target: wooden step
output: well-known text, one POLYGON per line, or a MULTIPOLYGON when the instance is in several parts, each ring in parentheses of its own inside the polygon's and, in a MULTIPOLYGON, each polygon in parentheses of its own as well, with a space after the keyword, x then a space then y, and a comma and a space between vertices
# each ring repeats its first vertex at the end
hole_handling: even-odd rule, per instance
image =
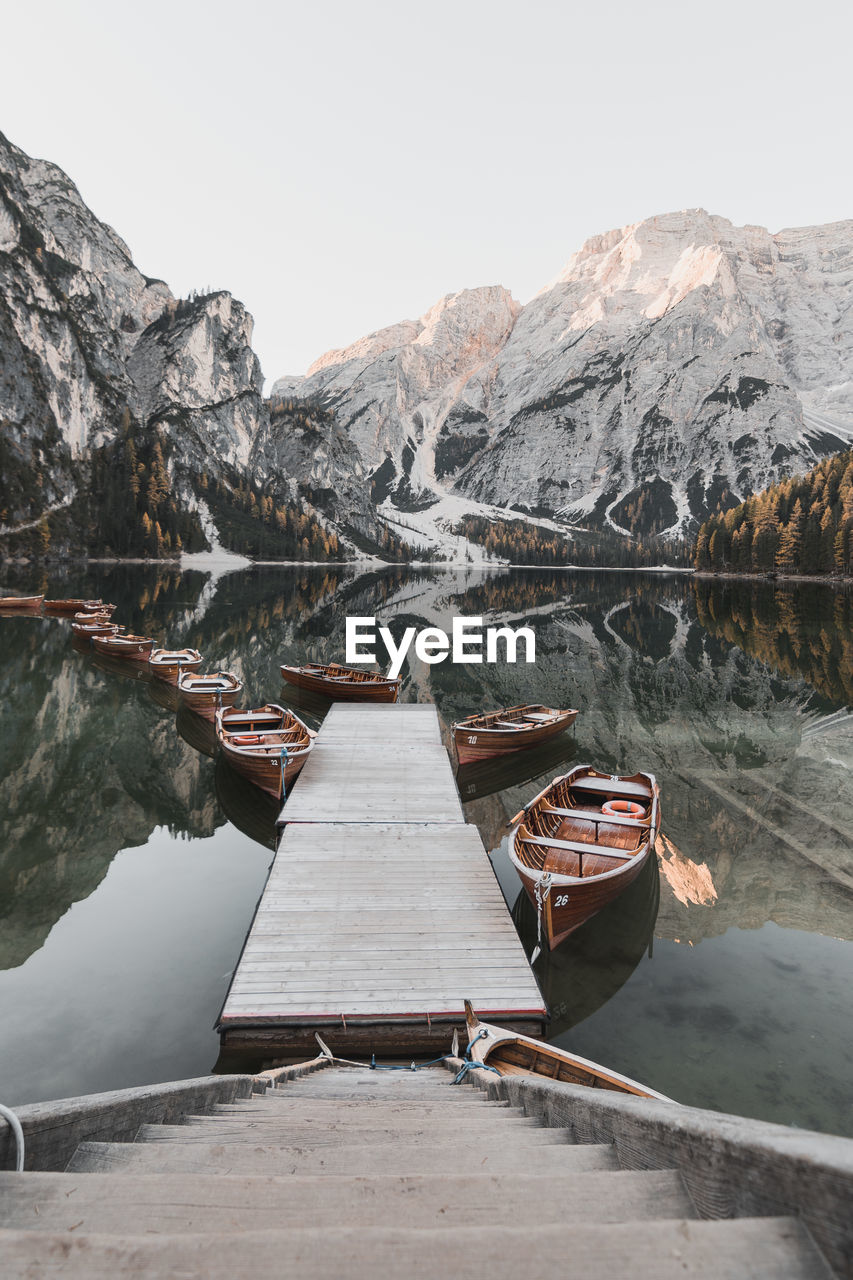
POLYGON ((372 1117, 422 1117, 425 1121, 444 1120, 463 1124, 488 1116, 503 1119, 527 1119, 521 1107, 513 1107, 504 1101, 489 1101, 484 1094, 472 1094, 462 1104, 449 1104, 442 1098, 432 1101, 414 1097, 334 1099, 308 1097, 281 1090, 270 1098, 264 1095, 231 1103, 217 1104, 200 1118, 237 1117, 241 1119, 298 1117, 300 1121, 324 1123, 327 1117, 333 1122, 339 1119, 348 1120, 362 1115, 372 1117))
POLYGON ((23 1173, 0 1172, 0 1220, 8 1229, 108 1233, 247 1231, 296 1227, 385 1226, 446 1229, 456 1226, 493 1224, 500 1218, 501 1206, 512 1204, 535 1206, 536 1225, 594 1221, 608 1223, 697 1216, 680 1176, 673 1171, 627 1172, 620 1171, 525 1175, 441 1174, 400 1177, 394 1175, 279 1177, 233 1175, 215 1178, 197 1174, 156 1174, 115 1178, 109 1174, 23 1173))
POLYGON ((317 1120, 294 1118, 245 1120, 237 1116, 230 1117, 192 1118, 182 1125, 143 1125, 138 1132, 136 1142, 188 1141, 196 1138, 205 1142, 241 1143, 246 1142, 274 1143, 278 1145, 338 1145, 345 1136, 364 1144, 373 1142, 464 1141, 472 1143, 482 1136, 498 1137, 523 1132, 531 1142, 553 1140, 546 1136, 548 1132, 535 1119, 480 1117, 453 1122, 444 1117, 438 1120, 398 1114, 386 1123, 361 1115, 335 1120, 327 1119, 317 1120))
POLYGON ((608 1280, 627 1275, 633 1280, 717 1280, 734 1277, 755 1280, 831 1280, 827 1266, 801 1225, 793 1218, 694 1221, 686 1220, 553 1226, 537 1226, 534 1205, 524 1226, 453 1227, 444 1231, 400 1228, 308 1228, 234 1234, 178 1234, 115 1236, 74 1232, 0 1231, 4 1280, 50 1280, 113 1280, 125 1276, 190 1280, 229 1280, 250 1275, 253 1280, 280 1280, 283 1274, 299 1275, 299 1280, 359 1280, 372 1275, 405 1276, 407 1280, 432 1280, 444 1274, 458 1280, 555 1280, 608 1280))
POLYGON ((558 1135, 549 1142, 530 1142, 526 1136, 480 1137, 470 1145, 450 1140, 442 1143, 426 1140, 423 1144, 377 1143, 369 1145, 343 1139, 339 1145, 310 1148, 258 1143, 246 1145, 199 1142, 131 1143, 81 1143, 68 1165, 68 1172, 108 1172, 137 1173, 167 1171, 192 1173, 282 1175, 370 1175, 380 1173, 403 1175, 442 1173, 492 1173, 496 1174, 614 1170, 619 1167, 614 1148, 609 1145, 578 1145, 567 1142, 561 1130, 541 1130, 546 1135, 558 1135))

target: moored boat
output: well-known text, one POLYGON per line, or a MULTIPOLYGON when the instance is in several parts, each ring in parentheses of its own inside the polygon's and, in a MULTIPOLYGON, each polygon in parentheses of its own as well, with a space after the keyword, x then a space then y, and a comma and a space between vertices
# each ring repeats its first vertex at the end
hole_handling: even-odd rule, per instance
POLYGON ((468 1039, 467 1059, 476 1065, 486 1065, 502 1075, 528 1075, 669 1102, 673 1100, 647 1086, 608 1068, 549 1044, 482 1021, 475 1014, 470 1002, 466 1000, 465 1005, 468 1039))
POLYGON ((77 614, 71 624, 71 629, 75 636, 91 638, 96 635, 103 636, 116 636, 120 630, 118 625, 110 621, 108 615, 92 614, 77 614))
POLYGON ((401 682, 399 678, 392 679, 379 672, 333 664, 308 663, 301 666, 282 665, 280 669, 283 679, 294 686, 323 694, 331 700, 350 700, 384 702, 397 702, 401 682))
POLYGON ((233 707, 243 690, 243 683, 234 673, 218 672, 201 674, 190 672, 182 672, 178 677, 177 686, 184 707, 213 722, 217 710, 224 706, 233 707))
POLYGON ((201 666, 202 656, 198 650, 187 648, 180 650, 169 650, 162 648, 154 648, 149 657, 149 664, 153 675, 160 679, 176 684, 180 673, 187 671, 195 671, 201 666))
POLYGON ((149 656, 154 644, 153 639, 123 632, 112 634, 92 635, 92 644, 96 651, 102 655, 147 664, 149 656))
POLYGON ((576 709, 559 710, 539 704, 527 704, 470 716, 451 726, 459 764, 488 758, 537 746, 570 727, 579 713, 576 709))
POLYGON ((218 743, 224 757, 232 767, 260 788, 281 799, 305 763, 312 748, 315 735, 295 714, 276 704, 268 704, 255 710, 217 709, 215 720, 218 743))
MULTIPOLYGON (((89 600, 78 598, 44 600, 44 611, 49 614, 70 615, 79 612, 96 612, 104 609, 103 600, 89 600)), ((111 611, 115 606, 106 606, 111 611)))
POLYGON ((656 838, 660 823, 658 785, 651 774, 640 773, 629 776, 607 775, 581 764, 551 782, 511 822, 510 857, 536 910, 539 928, 551 949, 625 889, 639 875, 656 838))
POLYGON ((10 596, 0 597, 0 611, 12 610, 17 611, 36 611, 40 610, 44 602, 44 594, 32 596, 10 596))

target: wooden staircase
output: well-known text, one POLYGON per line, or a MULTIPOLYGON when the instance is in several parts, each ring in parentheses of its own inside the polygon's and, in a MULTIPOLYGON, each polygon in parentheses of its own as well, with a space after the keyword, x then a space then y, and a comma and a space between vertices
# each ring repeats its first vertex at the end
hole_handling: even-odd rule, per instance
POLYGON ((793 1215, 701 1221, 681 1173, 672 1168, 625 1171, 612 1143, 577 1142, 571 1129, 549 1126, 506 1101, 490 1098, 466 1084, 452 1088, 453 1077, 441 1066, 412 1071, 327 1066, 299 1078, 288 1072, 262 1094, 214 1104, 206 1114, 184 1116, 183 1123, 141 1124, 133 1142, 81 1141, 63 1172, 0 1172, 0 1273, 4 1278, 61 1276, 92 1280, 126 1276, 261 1280, 293 1274, 304 1280, 378 1276, 474 1278, 603 1277, 674 1277, 826 1278, 832 1274, 805 1227, 793 1215))

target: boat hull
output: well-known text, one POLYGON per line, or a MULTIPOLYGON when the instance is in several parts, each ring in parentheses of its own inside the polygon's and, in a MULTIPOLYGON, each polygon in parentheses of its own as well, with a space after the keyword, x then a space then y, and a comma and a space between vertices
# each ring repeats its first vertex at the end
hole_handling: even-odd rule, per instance
POLYGON ((153 649, 149 657, 149 664, 152 676, 158 679, 173 684, 177 684, 180 673, 197 671, 202 664, 202 656, 198 651, 192 650, 182 651, 179 655, 168 651, 153 649))
POLYGON ((458 761, 462 764, 494 758, 539 746, 571 727, 579 713, 575 710, 568 710, 559 714, 546 724, 524 726, 517 729, 508 729, 468 726, 464 722, 454 726, 453 732, 458 761))
POLYGON ((474 1062, 488 1066, 502 1075, 520 1075, 531 1076, 668 1102, 673 1100, 643 1084, 602 1065, 541 1041, 521 1035, 479 1020, 466 1000, 466 1018, 471 1055, 474 1062))
POLYGON ((208 720, 213 721, 218 710, 224 707, 234 707, 243 690, 243 682, 229 673, 222 673, 223 682, 216 686, 204 685, 202 677, 193 678, 192 673, 181 673, 177 683, 182 705, 196 714, 208 720))
POLYGON ((399 690, 399 680, 393 680, 382 677, 375 680, 365 680, 349 682, 301 668, 281 665, 281 677, 288 683, 313 693, 321 694, 333 701, 362 701, 392 703, 397 701, 399 690))
POLYGON ((216 713, 216 724, 219 747, 230 767, 256 786, 278 799, 282 799, 306 762, 313 745, 313 735, 306 725, 294 714, 275 704, 269 704, 255 711, 216 713), (255 743, 241 742, 246 737, 257 738, 255 743))
POLYGON ((541 931, 551 950, 630 886, 641 872, 651 852, 659 827, 659 788, 651 774, 638 774, 627 777, 604 774, 587 766, 577 766, 545 787, 513 820, 509 856, 541 921, 541 931))
POLYGON ((39 611, 44 603, 44 595, 24 597, 0 597, 0 611, 30 612, 39 611))
POLYGON ((97 612, 104 609, 103 602, 94 600, 74 599, 67 599, 63 600, 45 600, 44 605, 44 613, 59 615, 68 615, 80 612, 97 612))
MULTIPOLYGON (((639 876, 648 859, 651 845, 647 845, 644 854, 613 878, 592 878, 585 884, 554 887, 545 899, 543 913, 543 930, 552 951, 576 930, 624 892, 639 876)), ((518 869, 524 888, 533 906, 537 909, 536 884, 539 877, 518 869)))
POLYGON ((92 644, 96 651, 104 656, 122 660, 148 664, 149 656, 153 646, 153 640, 141 637, 127 637, 112 635, 92 635, 92 644))

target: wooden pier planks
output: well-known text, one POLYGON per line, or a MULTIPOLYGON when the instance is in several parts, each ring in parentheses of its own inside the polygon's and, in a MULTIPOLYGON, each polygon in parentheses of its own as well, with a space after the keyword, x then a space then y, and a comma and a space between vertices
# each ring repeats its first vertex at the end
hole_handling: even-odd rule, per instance
POLYGON ((441 743, 437 713, 432 704, 353 704, 335 703, 324 722, 318 742, 281 814, 281 822, 450 822, 465 824, 448 754, 441 743))
POLYGON ((481 1015, 539 1032, 546 1017, 545 1007, 476 828, 465 824, 448 756, 441 743, 437 713, 431 704, 356 705, 340 703, 330 710, 311 756, 282 810, 283 837, 219 1021, 224 1046, 287 1053, 314 1048, 313 1031, 319 1029, 336 1053, 443 1051, 448 1047, 452 1026, 463 1024, 463 999, 470 998, 481 1015))

